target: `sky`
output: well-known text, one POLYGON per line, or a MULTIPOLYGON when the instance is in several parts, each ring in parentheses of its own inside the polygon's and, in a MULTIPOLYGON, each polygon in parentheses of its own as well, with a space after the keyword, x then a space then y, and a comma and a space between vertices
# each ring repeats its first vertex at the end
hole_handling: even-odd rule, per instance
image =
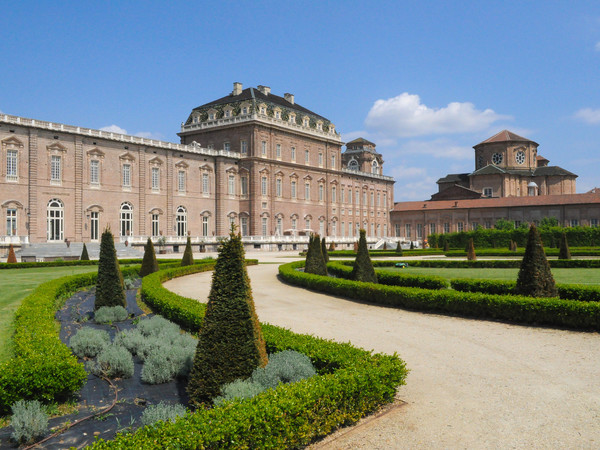
POLYGON ((205 2, 112 1, 44 2, 26 0, 4 4, 0 21, 0 109, 1 113, 92 128, 107 129, 179 143, 176 133, 193 108, 231 93, 233 81, 248 86, 269 85, 275 94, 293 93, 297 103, 333 121, 345 142, 360 136, 375 142, 384 159, 383 173, 395 177, 395 201, 425 200, 437 191, 436 180, 448 174, 474 171, 474 145, 506 128, 539 144, 538 152, 555 164, 579 175, 576 192, 585 192, 600 184, 600 4, 596 1, 397 1, 235 1, 205 2))

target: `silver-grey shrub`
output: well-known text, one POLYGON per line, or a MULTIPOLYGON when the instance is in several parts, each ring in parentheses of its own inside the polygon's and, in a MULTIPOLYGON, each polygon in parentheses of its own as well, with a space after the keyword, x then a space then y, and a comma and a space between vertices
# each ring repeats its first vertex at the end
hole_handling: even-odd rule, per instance
POLYGON ((136 328, 145 336, 161 336, 167 333, 179 333, 179 327, 174 323, 158 315, 148 319, 140 320, 136 328))
POLYGON ((124 330, 116 335, 113 344, 120 345, 126 348, 134 355, 136 355, 139 349, 143 344, 146 338, 138 329, 132 329, 128 330, 124 330))
POLYGON ((266 390, 266 388, 259 384, 254 382, 249 379, 243 380, 239 379, 225 385, 221 389, 221 396, 217 397, 213 401, 216 406, 219 406, 226 401, 236 399, 241 400, 250 398, 266 390))
POLYGON ((118 306, 110 307, 106 306, 102 307, 95 311, 94 315, 94 319, 96 323, 105 324, 123 321, 127 319, 129 314, 126 309, 122 306, 118 306))
POLYGON ((40 402, 36 400, 30 401, 21 400, 12 405, 12 412, 11 425, 14 430, 11 436, 16 442, 21 443, 30 442, 42 436, 46 433, 48 426, 48 416, 40 402))
POLYGON ((109 378, 129 378, 133 375, 134 367, 132 356, 125 347, 113 344, 106 347, 98 356, 95 364, 89 364, 88 366, 96 376, 105 376, 109 378))
POLYGON ((147 355, 144 361, 144 365, 142 369, 141 378, 143 382, 151 384, 157 384, 169 381, 177 376, 184 376, 188 375, 192 367, 195 353, 196 341, 191 336, 181 335, 184 339, 177 339, 179 343, 191 341, 192 345, 177 345, 172 342, 164 342, 155 346, 147 355))
POLYGON ((95 329, 91 327, 84 327, 78 331, 75 335, 70 338, 69 345, 77 356, 81 358, 86 357, 95 357, 110 344, 110 337, 107 331, 95 329))
POLYGON ((158 404, 147 407, 142 414, 141 421, 144 426, 151 425, 159 421, 169 421, 174 422, 179 417, 184 416, 187 412, 185 407, 180 404, 170 404, 161 402, 158 404))
POLYGON ((316 375, 316 371, 313 366, 309 358, 304 354, 291 350, 287 350, 270 355, 268 364, 263 368, 258 368, 253 371, 251 378, 252 381, 261 385, 266 389, 271 388, 275 388, 281 383, 292 383, 316 375))

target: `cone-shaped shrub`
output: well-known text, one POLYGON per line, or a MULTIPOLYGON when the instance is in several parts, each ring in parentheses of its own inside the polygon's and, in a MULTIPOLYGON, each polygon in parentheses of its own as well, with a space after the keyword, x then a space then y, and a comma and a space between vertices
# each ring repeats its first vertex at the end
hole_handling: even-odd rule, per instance
POLYGON ((467 249, 467 260, 471 261, 475 261, 477 259, 476 257, 473 239, 474 238, 470 238, 468 242, 467 249))
POLYGON ((400 241, 398 241, 397 246, 395 252, 398 256, 402 256, 403 254, 403 249, 402 249, 400 241))
POLYGON ((329 246, 329 251, 335 251, 335 243, 333 242, 331 242, 329 246))
POLYGON ((354 262, 352 273, 352 279, 357 281, 377 283, 377 278, 368 251, 366 239, 366 233, 364 229, 359 229, 360 236, 358 246, 358 250, 356 258, 354 262))
POLYGON ((123 278, 119 265, 114 244, 113 236, 109 228, 106 228, 102 235, 101 239, 100 252, 98 266, 98 273, 95 297, 95 310, 103 306, 122 306, 126 307, 126 301, 123 278))
POLYGON ((7 259, 7 263, 17 263, 17 259, 15 254, 14 249, 12 244, 9 245, 9 250, 7 259))
POLYGON ((353 249, 355 253, 358 251, 358 242, 354 242, 353 249))
POLYGON ((321 250, 323 258, 326 264, 329 260, 328 252, 327 250, 325 237, 323 237, 321 241, 321 250))
POLYGON ((522 261, 515 289, 515 294, 539 297, 553 297, 558 295, 553 277, 545 254, 543 248, 540 236, 534 224, 532 224, 530 228, 525 254, 522 261))
POLYGON ((447 240, 445 240, 443 250, 444 252, 448 252, 449 250, 449 241, 447 240))
POLYGON ((241 237, 232 232, 228 240, 224 242, 220 248, 213 275, 211 289, 203 323, 199 331, 199 337, 193 366, 187 388, 191 403, 197 406, 209 402, 219 395, 222 386, 240 378, 248 378, 257 367, 264 367, 267 363, 267 355, 265 343, 255 310, 250 283, 245 264, 243 247, 241 237))
POLYGON ((384 251, 387 250, 387 242, 384 242, 383 249, 384 251))
POLYGON ((561 237, 560 247, 559 254, 559 259, 571 259, 571 256, 569 247, 566 234, 563 230, 561 237))
POLYGON ((193 255, 191 243, 191 239, 188 235, 185 249, 181 262, 181 266, 185 266, 192 265, 194 264, 194 260, 193 255))
POLYGON ((84 242, 82 252, 80 258, 80 260, 84 261, 90 260, 86 245, 84 242))
POLYGON ((309 248, 307 254, 305 265, 305 273, 309 273, 319 275, 326 276, 327 272, 325 260, 323 256, 321 240, 319 235, 311 235, 309 242, 309 248))
POLYGON ((152 240, 149 237, 146 244, 144 247, 144 254, 142 263, 140 271, 140 277, 143 277, 152 273, 158 271, 158 265, 154 248, 152 240))

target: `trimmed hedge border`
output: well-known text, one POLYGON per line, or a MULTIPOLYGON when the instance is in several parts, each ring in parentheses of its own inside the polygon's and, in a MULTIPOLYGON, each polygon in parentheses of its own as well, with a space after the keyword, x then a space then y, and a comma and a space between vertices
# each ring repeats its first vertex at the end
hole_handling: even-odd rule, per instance
MULTIPOLYGON (((79 389, 87 377, 83 364, 78 363, 70 348, 61 342, 55 320, 55 313, 63 304, 68 295, 82 288, 95 284, 97 272, 63 277, 41 284, 29 295, 25 297, 15 314, 15 333, 12 341, 14 357, 0 365, 0 414, 9 414, 11 405, 18 400, 23 399, 27 400, 54 401, 65 398, 79 389)), ((125 275, 135 274, 139 270, 139 266, 121 269, 125 275)))
MULTIPOLYGON (((402 261, 407 263, 413 267, 450 268, 520 268, 521 263, 521 259, 514 259, 510 260, 478 260, 474 261, 460 260, 414 260, 402 261)), ((551 268, 600 268, 600 259, 592 260, 548 260, 551 268)), ((398 260, 373 260, 372 262, 374 267, 393 267, 398 260)))
MULTIPOLYGON (((394 399, 397 387, 404 384, 407 372, 404 362, 395 355, 374 354, 347 344, 341 344, 307 335, 300 335, 279 327, 263 324, 262 328, 269 353, 291 349, 305 354, 310 357, 319 375, 299 382, 268 390, 248 400, 227 402, 220 407, 198 410, 174 421, 142 428, 131 434, 118 435, 114 441, 99 440, 91 447, 95 449, 118 448, 292 448, 304 446, 330 433, 338 427, 356 422, 362 417, 394 399)), ((180 325, 196 330, 203 317, 205 305, 172 293, 159 285, 161 281, 192 273, 187 266, 150 275, 143 279, 143 300, 160 314, 177 319, 180 325)))
MULTIPOLYGON (((525 248, 520 248, 515 252, 505 249, 489 249, 476 249, 477 256, 495 256, 508 257, 512 256, 523 257, 525 252, 525 248)), ((570 248, 572 256, 600 256, 600 250, 596 247, 577 247, 573 248, 570 248)), ((466 252, 463 250, 450 250, 444 254, 448 257, 466 257, 466 252)), ((559 249, 555 248, 544 248, 546 256, 559 256, 559 249)))
POLYGON ((417 288, 389 286, 307 274, 297 270, 302 267, 303 261, 283 265, 279 267, 280 277, 287 282, 314 290, 358 300, 417 311, 434 312, 469 317, 503 321, 520 324, 535 324, 576 329, 600 331, 600 302, 586 302, 553 298, 536 298, 520 296, 462 292, 450 290, 429 290, 417 288))
MULTIPOLYGON (((17 269, 50 267, 71 266, 98 265, 98 260, 78 260, 74 261, 60 261, 38 262, 1 263, 0 264, 0 270, 5 269, 17 269)), ((142 263, 142 258, 135 258, 133 259, 125 259, 119 260, 119 265, 136 265, 142 263)), ((158 261, 163 264, 180 263, 180 259, 163 259, 158 261)))
MULTIPOLYGON (((391 250, 369 250, 370 257, 392 257, 415 256, 426 255, 431 256, 440 255, 444 255, 444 251, 440 249, 419 249, 415 250, 403 249, 402 256, 395 252, 395 248, 391 250)), ((355 257, 357 253, 352 250, 336 250, 334 251, 329 251, 328 253, 330 257, 355 257)))

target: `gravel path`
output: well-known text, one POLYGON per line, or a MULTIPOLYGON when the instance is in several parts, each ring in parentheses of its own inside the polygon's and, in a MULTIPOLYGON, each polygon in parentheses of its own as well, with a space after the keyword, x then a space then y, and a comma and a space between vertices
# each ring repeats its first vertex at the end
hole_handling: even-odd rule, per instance
MULTIPOLYGON (((512 325, 413 312, 358 303, 324 295, 281 283, 277 278, 277 264, 248 267, 257 313, 261 321, 330 339, 385 353, 397 352, 411 370, 406 385, 400 388, 396 403, 379 415, 368 418, 355 426, 341 430, 313 447, 326 449, 459 448, 600 448, 600 334, 512 325)), ((204 273, 176 279, 164 284, 167 288, 182 295, 206 301, 210 287, 210 274, 204 273)))

